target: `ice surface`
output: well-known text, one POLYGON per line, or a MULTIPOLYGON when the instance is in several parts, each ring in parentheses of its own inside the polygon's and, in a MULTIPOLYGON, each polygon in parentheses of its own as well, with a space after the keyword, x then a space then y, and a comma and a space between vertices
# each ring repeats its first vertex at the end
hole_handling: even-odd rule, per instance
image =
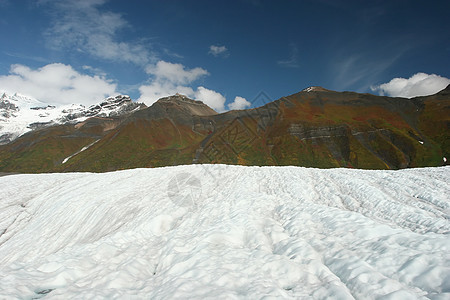
POLYGON ((450 299, 450 293, 450 167, 414 169, 397 171, 368 171, 344 169, 321 170, 296 167, 248 167, 217 165, 193 165, 152 169, 138 169, 98 174, 84 173, 0 176, 0 298, 96 299, 103 298, 113 299, 216 298, 220 299, 253 298, 374 299, 450 299))

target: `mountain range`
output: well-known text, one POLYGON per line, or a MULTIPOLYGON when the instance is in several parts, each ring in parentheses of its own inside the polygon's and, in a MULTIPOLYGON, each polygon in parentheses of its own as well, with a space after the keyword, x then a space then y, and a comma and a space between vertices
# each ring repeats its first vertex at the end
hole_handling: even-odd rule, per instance
POLYGON ((348 92, 337 92, 318 87, 310 87, 298 93, 270 102, 262 92, 258 97, 267 103, 260 107, 244 110, 234 110, 219 114, 203 103, 178 94, 160 99, 149 107, 132 101, 129 97, 120 95, 106 99, 97 105, 86 107, 79 105, 56 107, 19 95, 2 94, 0 101, 0 172, 52 172, 85 171, 99 172, 142 167, 155 167, 199 163, 215 163, 249 165, 291 165, 322 168, 345 167, 371 169, 393 169, 445 165, 450 154, 450 86, 436 94, 409 99, 348 92))

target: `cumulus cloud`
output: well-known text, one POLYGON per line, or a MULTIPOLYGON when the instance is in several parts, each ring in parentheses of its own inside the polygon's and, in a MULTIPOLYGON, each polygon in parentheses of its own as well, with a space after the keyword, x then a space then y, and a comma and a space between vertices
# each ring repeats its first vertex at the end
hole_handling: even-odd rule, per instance
POLYGON ((241 110, 247 108, 251 106, 251 103, 244 98, 239 96, 237 96, 232 103, 228 104, 229 109, 234 110, 241 110))
POLYGON ((132 43, 120 41, 118 37, 119 33, 125 29, 131 27, 124 18, 120 14, 107 11, 101 11, 99 8, 107 2, 106 0, 82 0, 74 1, 52 0, 42 0, 38 2, 51 8, 52 25, 45 34, 49 47, 59 49, 77 50, 99 58, 116 61, 129 62, 139 64, 147 64, 152 55, 145 46, 136 41, 132 43))
POLYGON ((163 82, 170 82, 174 84, 188 84, 200 78, 201 77, 209 74, 207 71, 199 67, 191 69, 187 69, 181 64, 172 63, 164 61, 158 61, 155 65, 151 65, 147 66, 146 71, 148 74, 153 75, 156 79, 156 81, 163 82))
POLYGON ((166 83, 153 82, 149 85, 145 85, 140 87, 139 89, 141 96, 138 101, 144 103, 149 106, 161 98, 173 95, 177 93, 184 95, 188 97, 196 99, 201 101, 213 109, 219 112, 225 111, 224 104, 226 100, 224 96, 217 92, 206 88, 200 85, 195 91, 193 88, 185 86, 177 86, 166 83))
POLYGON ((32 69, 26 66, 18 64, 11 66, 9 75, 0 76, 0 88, 9 93, 13 93, 18 92, 25 95, 31 96, 47 103, 58 104, 64 104, 77 103, 88 105, 96 103, 106 97, 116 93, 116 85, 103 77, 96 75, 92 76, 81 74, 68 65, 57 63, 53 63, 37 69, 32 69))
POLYGON ((212 45, 209 47, 209 51, 208 53, 216 57, 220 56, 224 57, 228 56, 228 49, 224 46, 220 46, 212 45))
POLYGON ((225 111, 224 105, 226 100, 224 96, 217 92, 206 88, 202 86, 201 86, 199 87, 198 87, 195 93, 195 98, 203 102, 210 107, 218 112, 222 112, 225 111))
MULTIPOLYGON (((219 112, 225 111, 225 106, 226 98, 218 92, 206 88, 202 86, 195 88, 191 87, 193 83, 203 77, 209 74, 207 70, 198 67, 190 69, 181 64, 167 62, 165 61, 158 61, 155 65, 150 65, 146 68, 146 72, 153 77, 149 83, 149 84, 140 86, 139 90, 141 94, 138 100, 139 102, 143 102, 149 106, 158 100, 158 99, 179 93, 201 101, 215 110, 219 112)), ((238 100, 239 104, 242 100, 238 100)))
POLYGON ((146 71, 152 78, 150 84, 140 86, 139 90, 141 95, 138 101, 143 102, 147 105, 151 105, 159 99, 177 93, 183 94, 189 97, 195 97, 195 91, 189 85, 204 76, 209 75, 207 71, 199 67, 191 69, 187 68, 181 64, 172 63, 164 61, 158 61, 156 64, 147 66, 146 71))
POLYGON ((158 99, 169 96, 179 93, 185 95, 192 98, 194 94, 194 90, 190 87, 178 85, 175 85, 169 82, 162 82, 154 81, 147 85, 143 85, 139 87, 140 97, 137 102, 142 102, 149 106, 156 102, 158 99))
POLYGON ((418 96, 424 96, 434 94, 438 92, 447 87, 450 83, 450 79, 433 74, 418 73, 407 79, 403 78, 393 78, 390 82, 382 84, 377 86, 371 87, 372 91, 379 92, 380 95, 386 95, 394 97, 399 97, 412 98, 418 96))

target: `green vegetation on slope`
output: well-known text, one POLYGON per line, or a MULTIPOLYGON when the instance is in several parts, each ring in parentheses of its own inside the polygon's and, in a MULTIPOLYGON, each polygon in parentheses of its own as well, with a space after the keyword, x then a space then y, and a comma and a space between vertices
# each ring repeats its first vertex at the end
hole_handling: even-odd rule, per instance
POLYGON ((176 97, 163 101, 123 119, 96 118, 77 125, 55 126, 29 133, 9 144, 0 147, 0 172, 48 172, 87 171, 99 172, 142 167, 156 167, 195 163, 218 163, 248 165, 291 165, 322 168, 345 167, 373 169, 392 169, 442 165, 444 156, 450 159, 450 95, 445 93, 410 100, 352 93, 325 92, 303 92, 278 100, 260 108, 243 111, 232 111, 225 114, 215 114, 200 104, 184 100, 177 102, 176 97), (207 115, 193 115, 192 113, 200 110, 207 115), (89 148, 75 155, 79 150, 91 144, 89 148), (64 159, 73 155, 67 162, 62 163, 64 159))

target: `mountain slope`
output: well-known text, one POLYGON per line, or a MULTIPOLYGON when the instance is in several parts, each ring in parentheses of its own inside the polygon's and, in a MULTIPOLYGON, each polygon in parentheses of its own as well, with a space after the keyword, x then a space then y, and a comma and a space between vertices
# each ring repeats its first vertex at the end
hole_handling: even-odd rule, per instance
POLYGON ((87 298, 177 298, 184 299, 225 298, 368 299, 447 299, 450 295, 449 221, 450 167, 413 169, 397 171, 372 171, 341 169, 322 170, 293 167, 251 167, 216 165, 193 165, 150 169, 139 169, 97 174, 82 173, 0 176, 0 298, 34 298, 45 297, 50 299, 87 298))
POLYGON ((347 167, 377 169, 392 169, 427 166, 441 166, 449 156, 450 101, 449 88, 435 95, 410 99, 385 97, 347 92, 335 92, 314 86, 296 94, 282 98, 258 108, 218 114, 202 103, 179 95, 161 99, 150 107, 119 118, 94 118, 82 123, 46 128, 25 135, 13 142, 0 148, 0 171, 13 172, 62 171, 109 171, 128 168, 164 166, 197 163, 219 163, 249 165, 295 165, 327 168, 334 167, 347 167))

